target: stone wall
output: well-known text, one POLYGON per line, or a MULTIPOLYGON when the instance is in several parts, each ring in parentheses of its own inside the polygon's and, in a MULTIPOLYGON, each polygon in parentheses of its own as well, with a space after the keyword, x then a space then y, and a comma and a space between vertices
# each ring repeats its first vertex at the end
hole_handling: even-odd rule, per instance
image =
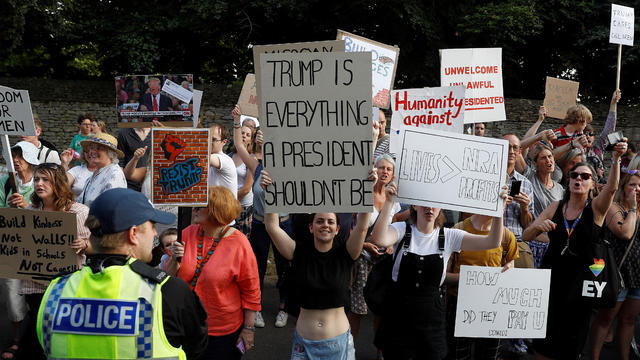
MULTIPOLYGON (((46 80, 30 78, 0 78, 0 84, 14 88, 29 90, 33 109, 43 122, 43 137, 52 142, 60 149, 66 148, 72 138, 77 132, 77 116, 87 112, 93 113, 107 124, 108 130, 113 135, 117 135, 114 87, 113 82, 92 80, 46 80)), ((201 113, 204 126, 208 126, 214 121, 221 121, 231 126, 231 111, 238 98, 242 84, 226 85, 206 85, 197 83, 193 86, 204 91, 201 113)), ((537 118, 538 107, 542 104, 542 100, 518 99, 506 99, 506 110, 509 121, 491 123, 487 124, 487 135, 496 137, 506 133, 514 133, 521 137, 537 118)), ((637 106, 618 106, 618 129, 633 141, 640 142, 640 111, 637 106)), ((585 103, 593 113, 595 127, 597 131, 602 129, 610 105, 585 103)), ((555 129, 561 125, 561 121, 556 119, 547 119, 540 129, 555 129)), ((16 139, 12 138, 10 142, 14 143, 16 139)))

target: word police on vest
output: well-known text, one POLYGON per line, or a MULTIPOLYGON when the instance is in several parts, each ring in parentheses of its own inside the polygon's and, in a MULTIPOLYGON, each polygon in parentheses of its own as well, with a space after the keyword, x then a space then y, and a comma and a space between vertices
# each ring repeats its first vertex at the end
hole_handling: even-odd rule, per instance
POLYGON ((601 282, 586 280, 585 279, 583 283, 582 296, 585 297, 592 297, 601 298, 603 294, 603 291, 607 284, 607 282, 601 282))
POLYGON ((137 334, 138 326, 138 302, 114 299, 61 298, 57 307, 54 319, 53 332, 95 335, 128 336, 133 336, 137 334))

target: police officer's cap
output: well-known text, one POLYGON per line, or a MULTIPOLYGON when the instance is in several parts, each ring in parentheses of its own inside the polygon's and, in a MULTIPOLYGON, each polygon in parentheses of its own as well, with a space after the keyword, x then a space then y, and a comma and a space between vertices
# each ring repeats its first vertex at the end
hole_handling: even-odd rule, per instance
POLYGON ((99 220, 101 225, 100 229, 92 231, 94 235, 99 236, 122 232, 127 230, 133 226, 140 225, 148 221, 164 224, 171 224, 175 222, 176 218, 174 214, 167 212, 156 210, 145 196, 140 192, 125 188, 109 189, 97 197, 91 205, 89 215, 93 215, 99 220))

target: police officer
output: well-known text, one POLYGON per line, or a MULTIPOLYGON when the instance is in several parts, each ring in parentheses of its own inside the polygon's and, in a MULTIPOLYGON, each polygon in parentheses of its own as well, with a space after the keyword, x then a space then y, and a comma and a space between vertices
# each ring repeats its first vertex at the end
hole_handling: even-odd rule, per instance
POLYGON ((39 340, 47 357, 51 359, 88 358, 111 359, 174 359, 197 358, 207 346, 206 313, 196 294, 179 278, 169 277, 165 272, 144 264, 151 260, 155 234, 154 222, 169 224, 176 220, 173 214, 155 210, 143 194, 126 188, 110 189, 99 196, 91 205, 86 224, 91 231, 90 239, 94 255, 88 255, 87 264, 84 268, 71 274, 54 279, 45 292, 38 314, 37 327, 39 340))

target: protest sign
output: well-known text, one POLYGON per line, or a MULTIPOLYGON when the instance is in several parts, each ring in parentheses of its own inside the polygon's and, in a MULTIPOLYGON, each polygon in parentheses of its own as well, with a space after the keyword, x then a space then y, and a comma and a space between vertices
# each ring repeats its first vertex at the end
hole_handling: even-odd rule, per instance
POLYGON ((464 111, 465 89, 462 85, 453 87, 443 87, 397 90, 392 91, 392 115, 391 128, 398 130, 408 129, 419 127, 452 132, 462 133, 464 128, 464 111))
POLYGON ((115 77, 117 114, 118 114, 118 127, 152 127, 152 121, 159 121, 167 126, 180 127, 192 127, 194 122, 193 113, 193 76, 189 74, 176 75, 166 74, 164 75, 132 75, 115 77))
POLYGON ((317 53, 301 54, 280 53, 260 55, 260 70, 256 75, 262 96, 259 107, 261 126, 264 133, 263 160, 265 169, 269 171, 274 183, 265 190, 265 212, 352 212, 371 211, 373 206, 372 181, 366 179, 372 166, 372 111, 370 91, 371 77, 369 69, 370 57, 369 53, 317 53))
POLYGON ((394 174, 398 188, 398 202, 494 216, 502 216, 503 202, 499 196, 501 187, 505 184, 508 153, 508 142, 504 140, 439 131, 421 127, 397 129, 392 122, 390 152, 398 155, 394 174))
POLYGON ((30 280, 49 280, 61 272, 71 272, 79 269, 75 250, 70 247, 77 236, 76 217, 74 213, 29 210, 9 208, 0 208, 0 277, 30 280))
POLYGON ((242 114, 254 117, 258 117, 258 106, 255 75, 250 73, 246 77, 238 100, 238 104, 240 107, 242 114))
POLYGON ((356 35, 338 29, 337 34, 337 40, 345 40, 345 52, 371 52, 372 59, 372 105, 381 108, 389 109, 390 104, 390 93, 393 88, 399 53, 400 49, 396 46, 391 46, 356 35))
POLYGON ((502 75, 503 71, 501 56, 502 48, 470 48, 468 49, 447 49, 441 50, 441 86, 455 86, 462 85, 466 87, 465 112, 464 123, 490 122, 507 120, 504 103, 502 75))
POLYGON ((619 5, 615 4, 611 4, 611 14, 610 37, 609 39, 610 43, 633 46, 634 36, 634 8, 619 5))
POLYGON ((547 111, 549 117, 560 119, 564 119, 568 108, 576 105, 576 101, 578 93, 579 82, 570 81, 551 77, 546 78, 544 105, 547 111))
POLYGON ((193 92, 193 126, 194 128, 198 127, 199 120, 199 116, 201 104, 203 93, 203 91, 194 89, 193 92))
POLYGON ((151 200, 154 205, 188 205, 195 206, 207 204, 208 194, 209 158, 210 149, 209 144, 209 129, 186 129, 164 128, 152 128, 152 162, 151 177, 152 183, 151 200))
POLYGON ((463 264, 460 269, 460 274, 458 288, 458 299, 456 311, 455 332, 455 337, 506 338, 545 338, 546 334, 551 270, 545 269, 511 269, 501 273, 501 267, 468 266, 463 264))
POLYGON ((7 135, 21 135, 32 136, 36 135, 35 127, 28 90, 18 90, 3 86, 0 86, 0 134, 7 135))

